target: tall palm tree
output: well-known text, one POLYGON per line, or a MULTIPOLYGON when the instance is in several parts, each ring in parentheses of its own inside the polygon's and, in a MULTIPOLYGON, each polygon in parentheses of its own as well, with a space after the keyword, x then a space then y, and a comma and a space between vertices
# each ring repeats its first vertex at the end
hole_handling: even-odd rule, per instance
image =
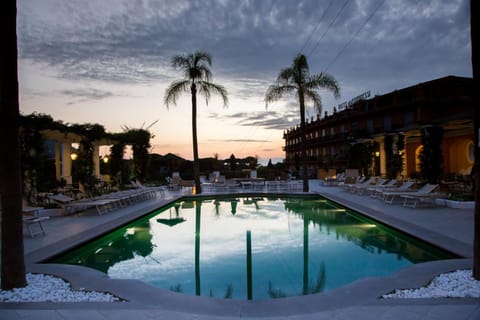
POLYGON ((323 88, 332 92, 338 99, 340 90, 336 80, 330 75, 326 73, 314 74, 310 74, 307 59, 304 55, 300 53, 295 57, 291 66, 281 70, 278 75, 276 84, 269 86, 265 96, 266 105, 281 98, 286 94, 295 93, 298 98, 300 109, 302 149, 303 179, 303 191, 308 193, 308 183, 306 157, 305 108, 305 99, 312 100, 318 113, 321 113, 322 106, 320 97, 318 90, 323 88))
POLYGON ((197 51, 192 54, 186 54, 174 56, 171 61, 173 67, 179 69, 183 72, 184 78, 173 82, 167 89, 165 93, 164 102, 168 108, 171 104, 175 105, 178 97, 183 93, 188 93, 190 89, 192 104, 192 130, 193 146, 194 168, 194 177, 196 193, 201 193, 200 175, 200 171, 198 155, 197 128, 197 92, 205 97, 207 106, 212 93, 219 94, 223 100, 225 108, 228 104, 228 98, 226 89, 222 86, 210 82, 212 75, 210 68, 212 64, 212 59, 209 53, 197 51))
POLYGON ((24 258, 22 212, 22 189, 20 165, 19 122, 18 78, 16 24, 16 0, 1 1, 0 9, 2 16, 0 24, 0 36, 2 40, 3 48, 0 52, 0 135, 2 139, 2 155, 0 159, 0 197, 1 229, 1 287, 5 290, 26 286, 24 258))

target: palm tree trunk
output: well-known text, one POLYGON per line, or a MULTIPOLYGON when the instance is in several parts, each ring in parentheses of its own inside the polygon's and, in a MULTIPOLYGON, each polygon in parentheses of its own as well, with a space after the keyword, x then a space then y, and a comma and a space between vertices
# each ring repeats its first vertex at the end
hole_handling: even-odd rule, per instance
POLYGON ((479 103, 480 99, 478 90, 480 73, 480 62, 478 44, 479 28, 479 13, 480 9, 476 0, 470 0, 471 24, 471 36, 472 64, 474 85, 473 86, 474 102, 474 121, 475 159, 473 167, 474 191, 475 206, 474 213, 474 251, 473 276, 476 280, 480 280, 480 149, 479 145, 480 115, 479 103))
POLYGON ((26 286, 24 258, 22 210, 22 189, 20 165, 19 126, 18 73, 17 56, 16 19, 16 0, 9 0, 1 2, 0 12, 3 12, 0 27, 0 34, 3 41, 3 48, 0 52, 0 136, 4 139, 2 145, 2 155, 0 159, 0 176, 1 236, 1 287, 5 290, 26 286))
POLYGON ((302 173, 303 183, 303 192, 307 192, 309 191, 307 171, 307 154, 306 131, 305 114, 305 110, 304 95, 302 91, 299 91, 300 113, 301 119, 301 123, 300 127, 301 131, 302 153, 302 160, 301 158, 302 167, 303 175, 302 173))
POLYGON ((191 87, 192 101, 192 130, 193 150, 194 166, 193 175, 194 173, 195 190, 198 195, 202 193, 200 181, 200 175, 199 160, 198 153, 197 130, 197 114, 196 91, 196 86, 193 82, 191 87))

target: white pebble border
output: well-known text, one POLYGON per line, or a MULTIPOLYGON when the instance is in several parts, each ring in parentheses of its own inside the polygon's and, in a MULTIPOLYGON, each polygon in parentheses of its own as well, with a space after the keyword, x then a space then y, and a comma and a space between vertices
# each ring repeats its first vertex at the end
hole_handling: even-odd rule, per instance
MULTIPOLYGON (((122 300, 110 294, 92 291, 72 290, 67 282, 59 278, 48 275, 30 273, 26 275, 28 285, 23 288, 19 288, 7 291, 0 291, 0 302, 117 302, 122 300)), ((454 272, 442 274, 433 279, 428 286, 417 289, 397 289, 393 293, 384 295, 383 298, 480 298, 480 282, 473 279, 471 270, 460 270, 454 272)))
POLYGON ((454 272, 442 274, 433 279, 428 286, 416 289, 402 289, 404 290, 397 289, 392 293, 383 296, 383 298, 464 298, 480 298, 480 281, 475 280, 472 276, 472 270, 459 270, 454 272))
POLYGON ((6 291, 0 291, 0 302, 113 302, 120 301, 120 299, 110 294, 92 291, 72 290, 69 284, 62 279, 48 275, 40 274, 33 274, 30 273, 26 274, 27 286, 23 288, 18 288, 6 291))

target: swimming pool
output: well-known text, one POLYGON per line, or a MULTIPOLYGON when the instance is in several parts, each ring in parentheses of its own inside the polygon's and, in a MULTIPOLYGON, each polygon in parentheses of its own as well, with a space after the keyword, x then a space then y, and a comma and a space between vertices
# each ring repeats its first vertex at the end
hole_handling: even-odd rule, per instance
POLYGON ((142 218, 54 259, 49 262, 81 265, 97 269, 106 273, 112 278, 138 279, 157 287, 189 294, 239 299, 264 299, 315 293, 336 288, 366 277, 389 275, 401 268, 415 263, 450 258, 454 256, 378 223, 326 199, 318 196, 251 196, 185 198, 153 212, 142 218))

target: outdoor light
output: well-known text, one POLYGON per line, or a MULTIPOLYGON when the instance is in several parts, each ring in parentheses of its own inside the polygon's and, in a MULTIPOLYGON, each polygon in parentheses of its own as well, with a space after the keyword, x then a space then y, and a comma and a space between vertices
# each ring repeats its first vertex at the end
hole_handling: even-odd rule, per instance
POLYGON ((71 156, 71 160, 76 160, 78 158, 78 154, 74 153, 71 153, 70 158, 71 156))
POLYGON ((103 159, 103 161, 105 164, 109 162, 109 159, 106 155, 103 159))
POLYGON ((380 156, 380 152, 378 151, 376 151, 375 154, 376 157, 379 157, 380 156))

